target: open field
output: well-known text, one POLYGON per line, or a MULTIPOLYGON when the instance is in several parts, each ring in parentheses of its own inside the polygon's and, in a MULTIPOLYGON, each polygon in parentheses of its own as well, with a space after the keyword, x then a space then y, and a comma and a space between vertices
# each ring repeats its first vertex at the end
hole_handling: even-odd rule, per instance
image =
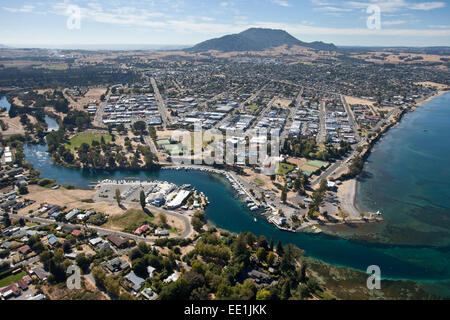
POLYGON ((63 63, 61 64, 46 64, 38 66, 34 66, 35 69, 39 69, 56 70, 66 70, 69 68, 67 64, 63 63))
POLYGON ((364 105, 373 106, 375 102, 369 100, 356 97, 346 96, 345 95, 345 99, 349 105, 354 105, 359 104, 364 105))
POLYGON ((63 207, 66 206, 68 210, 76 208, 84 210, 93 210, 107 214, 111 217, 123 215, 124 210, 118 207, 116 203, 102 202, 92 203, 86 202, 94 197, 96 190, 82 190, 78 189, 72 190, 68 190, 64 188, 60 188, 56 190, 46 188, 35 185, 31 185, 27 188, 29 189, 29 194, 25 195, 24 198, 34 200, 37 202, 32 205, 24 208, 19 211, 19 214, 24 214, 31 210, 37 210, 41 203, 47 203, 63 207))
POLYGON ((73 108, 79 110, 84 110, 84 107, 90 103, 94 103, 96 104, 100 103, 100 99, 103 94, 106 94, 106 88, 92 88, 82 97, 73 97, 70 95, 65 93, 65 95, 69 102, 72 109, 73 108))
POLYGON ((111 142, 112 138, 108 133, 93 132, 87 131, 86 132, 80 133, 76 135, 70 139, 70 144, 66 145, 68 146, 72 149, 76 149, 78 148, 84 143, 91 145, 93 141, 96 141, 100 143, 102 135, 104 138, 106 143, 107 143, 111 142))
POLYGON ((423 62, 442 62, 441 55, 428 54, 408 53, 401 53, 379 52, 371 52, 367 54, 361 54, 353 55, 354 58, 362 59, 369 62, 382 63, 394 63, 411 64, 423 62))
POLYGON ((285 175, 289 173, 295 169, 295 165, 287 163, 280 163, 279 166, 277 173, 279 175, 285 175))
POLYGON ((1 279, 0 280, 0 288, 3 287, 7 286, 20 280, 26 275, 24 271, 22 271, 16 274, 12 274, 8 276, 1 279))
POLYGON ((110 219, 103 227, 114 230, 122 231, 126 229, 135 229, 146 223, 152 222, 156 219, 148 215, 141 210, 135 209, 128 209, 124 214, 120 216, 116 216, 110 219))
POLYGON ((418 85, 422 85, 422 86, 435 88, 440 90, 448 88, 448 86, 444 84, 428 81, 424 81, 426 82, 418 82, 414 84, 418 85))

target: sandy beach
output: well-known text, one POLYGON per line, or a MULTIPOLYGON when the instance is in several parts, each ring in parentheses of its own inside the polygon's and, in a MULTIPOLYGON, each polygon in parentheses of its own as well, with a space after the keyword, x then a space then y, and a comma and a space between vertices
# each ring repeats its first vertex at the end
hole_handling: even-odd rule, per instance
POLYGON ((338 193, 338 197, 341 209, 348 214, 350 219, 361 219, 360 212, 356 208, 355 204, 356 192, 357 183, 356 179, 354 179, 343 182, 341 186, 339 186, 338 193))

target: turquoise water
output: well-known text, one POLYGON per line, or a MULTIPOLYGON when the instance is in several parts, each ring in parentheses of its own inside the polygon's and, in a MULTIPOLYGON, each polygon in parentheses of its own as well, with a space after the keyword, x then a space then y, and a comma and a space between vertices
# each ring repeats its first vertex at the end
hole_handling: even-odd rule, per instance
MULTIPOLYGON (((406 244, 364 243, 323 235, 299 234, 283 232, 261 219, 256 222, 244 204, 238 200, 235 193, 225 179, 216 175, 195 171, 162 170, 158 172, 133 172, 129 171, 111 172, 93 172, 56 166, 52 164, 44 145, 25 147, 26 159, 31 162, 42 172, 42 176, 55 179, 61 184, 73 184, 80 188, 88 188, 90 184, 105 178, 119 179, 130 178, 166 180, 178 184, 190 184, 207 195, 211 202, 206 211, 207 218, 215 225, 232 232, 252 232, 257 235, 265 235, 269 240, 272 236, 275 241, 281 240, 284 244, 291 243, 305 250, 307 255, 335 265, 348 267, 365 271, 369 265, 380 265, 383 278, 420 280, 425 281, 446 280, 450 279, 450 254, 449 247, 445 245, 438 246, 425 243, 416 245, 406 244)), ((401 179, 391 167, 397 162, 395 152, 412 147, 407 144, 401 146, 400 140, 396 142, 398 148, 384 149, 383 145, 391 142, 390 133, 377 146, 375 152, 370 156, 367 170, 374 175, 359 185, 359 202, 366 204, 365 199, 371 199, 370 194, 381 195, 391 182, 396 186, 388 190, 389 196, 395 197, 394 191, 421 202, 423 197, 405 195, 414 190, 413 194, 421 193, 413 188, 410 181, 401 191, 397 189, 402 185, 401 179), (391 175, 390 179, 383 181, 372 167, 374 163, 380 160, 378 153, 384 154, 384 161, 390 169, 391 175)), ((400 126, 392 130, 392 136, 402 130, 403 126, 417 128, 416 134, 438 134, 448 119, 448 109, 439 107, 440 103, 447 103, 449 98, 448 94, 443 100, 435 100, 430 105, 435 105, 440 109, 432 108, 429 104, 405 118, 400 126), (418 119, 427 124, 427 133, 418 128, 418 119), (430 124, 434 121, 430 115, 437 111, 437 124, 432 129, 430 124)), ((386 221, 384 229, 389 230, 389 226, 402 226, 402 219, 398 215, 408 216, 409 208, 398 214, 391 214, 388 203, 380 206, 378 201, 384 201, 375 196, 375 209, 381 209, 385 214, 386 221)), ((431 197, 427 203, 438 203, 437 208, 448 205, 442 199, 448 196, 448 184, 443 183, 433 186, 439 195, 431 197)), ((415 178, 417 169, 411 171, 411 167, 403 164, 401 174, 407 175, 410 180, 419 181, 424 178, 415 178)), ((437 176, 445 177, 446 171, 437 166, 431 165, 423 170, 430 170, 428 175, 437 170, 437 176)), ((434 228, 439 228, 440 233, 448 230, 445 225, 438 222, 434 228)), ((438 149, 435 157, 440 158, 443 147, 438 149)), ((409 132, 404 138, 415 140, 409 132)), ((408 237, 415 238, 414 229, 408 237)), ((414 215, 416 221, 420 213, 414 215)), ((410 160, 411 155, 404 160, 410 160)), ((433 180, 428 176, 427 181, 433 180)), ((425 217, 429 214, 424 212, 425 217)))
POLYGON ((429 102, 412 113, 406 115, 402 122, 394 128, 379 142, 365 167, 368 177, 359 182, 357 202, 360 208, 372 211, 381 210, 386 220, 377 233, 380 238, 391 243, 400 243, 414 245, 441 247, 441 250, 447 250, 450 243, 450 169, 449 165, 450 157, 450 94, 446 94, 429 102))
MULTIPOLYGON (((207 218, 215 225, 233 232, 245 232, 250 231, 258 235, 264 234, 267 238, 273 237, 275 241, 280 240, 285 244, 290 243, 294 244, 305 250, 307 255, 317 258, 329 263, 364 270, 370 265, 375 264, 379 265, 383 271, 383 277, 392 278, 423 279, 448 279, 450 275, 448 270, 436 270, 425 267, 419 263, 412 263, 405 257, 396 258, 402 253, 407 253, 409 248, 360 244, 352 241, 321 235, 297 234, 280 231, 268 223, 260 219, 255 224, 254 219, 245 206, 237 198, 231 187, 223 178, 203 172, 166 170, 152 173, 143 171, 139 172, 124 171, 111 173, 105 172, 93 172, 54 166, 48 157, 45 146, 30 146, 25 149, 27 160, 33 163, 37 169, 43 172, 43 176, 57 180, 61 184, 73 184, 81 188, 88 188, 90 184, 104 178, 121 179, 130 178, 166 180, 180 185, 189 183, 206 194, 211 202, 206 211, 207 218)), ((419 253, 421 249, 414 251, 415 253, 419 253)))

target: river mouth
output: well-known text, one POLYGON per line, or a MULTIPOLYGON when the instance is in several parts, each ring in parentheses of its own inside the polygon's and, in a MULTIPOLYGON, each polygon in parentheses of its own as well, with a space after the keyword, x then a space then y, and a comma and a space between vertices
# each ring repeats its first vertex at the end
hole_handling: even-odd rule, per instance
POLYGON ((63 185, 72 184, 79 188, 87 189, 100 180, 106 179, 124 179, 165 180, 179 185, 190 184, 198 190, 204 192, 211 202, 205 212, 208 219, 213 225, 231 232, 251 232, 258 236, 265 235, 268 239, 272 238, 276 241, 280 240, 285 244, 292 243, 306 251, 306 255, 337 266, 341 266, 366 271, 367 267, 375 264, 380 266, 382 271, 382 277, 386 279, 406 279, 426 281, 444 281, 450 278, 450 273, 446 265, 435 265, 429 266, 411 257, 417 256, 419 252, 428 256, 440 253, 435 249, 358 243, 353 241, 321 234, 317 235, 302 233, 293 233, 281 231, 262 219, 256 221, 234 190, 224 177, 210 173, 192 170, 161 170, 156 172, 140 171, 91 171, 57 166, 53 164, 46 150, 46 145, 27 145, 24 151, 27 161, 33 163, 36 169, 42 172, 42 177, 56 179, 58 183, 63 185))
MULTIPOLYGON (((385 213, 386 222, 381 224, 376 223, 359 226, 354 235, 346 229, 337 229, 335 236, 320 234, 293 233, 281 231, 263 219, 259 219, 255 222, 254 217, 225 178, 216 174, 191 170, 162 170, 155 172, 122 170, 113 172, 84 170, 62 167, 54 165, 46 151, 46 145, 29 145, 24 148, 26 160, 32 163, 36 169, 42 172, 42 177, 56 179, 59 184, 66 185, 71 184, 83 189, 87 189, 100 180, 107 179, 122 179, 165 180, 179 185, 190 184, 198 190, 205 193, 211 203, 207 208, 205 213, 208 219, 213 225, 231 232, 251 232, 258 236, 263 235, 276 241, 280 240, 285 244, 291 243, 306 251, 306 255, 337 266, 347 267, 365 272, 368 266, 375 265, 380 266, 383 279, 402 279, 429 282, 441 282, 450 280, 450 248, 444 244, 438 245, 422 243, 418 244, 409 244, 401 241, 397 242, 392 240, 392 236, 383 238, 379 236, 388 234, 386 227, 391 227, 391 217, 385 213), (377 237, 362 237, 370 231, 377 237)), ((367 182, 363 181, 358 184, 358 205, 365 205, 364 200, 365 191, 359 189, 367 182)), ((373 155, 381 148, 377 144, 377 150, 373 155)), ((389 137, 390 132, 382 142, 389 137)), ((369 157, 369 166, 372 161, 369 157)))

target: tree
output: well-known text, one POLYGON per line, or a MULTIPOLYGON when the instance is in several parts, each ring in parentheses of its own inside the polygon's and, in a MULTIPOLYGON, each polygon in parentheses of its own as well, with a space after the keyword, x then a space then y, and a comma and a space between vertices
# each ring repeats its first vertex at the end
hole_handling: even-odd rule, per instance
POLYGON ((281 201, 284 203, 286 203, 287 197, 287 186, 286 183, 282 190, 281 197, 281 201))
POLYGON ((271 252, 269 252, 269 254, 267 256, 266 261, 269 266, 272 266, 275 261, 276 258, 275 253, 271 252))
POLYGON ((96 267, 92 270, 92 274, 94 278, 94 279, 99 286, 104 287, 105 280, 106 276, 106 274, 101 267, 96 267))
POLYGON ((148 245, 143 241, 139 243, 138 246, 139 251, 140 251, 144 254, 145 254, 149 253, 150 249, 148 245))
POLYGON ((262 247, 259 247, 257 251, 256 250, 256 255, 259 261, 262 262, 266 260, 267 254, 266 250, 262 247))
POLYGON ((24 195, 29 193, 28 190, 29 189, 25 186, 20 186, 18 192, 19 190, 19 194, 22 195, 24 195))
POLYGON ((271 296, 271 292, 269 290, 263 289, 259 291, 258 291, 256 296, 256 300, 270 300, 271 296))
POLYGON ((193 217, 191 221, 191 223, 195 231, 200 232, 201 232, 204 225, 204 223, 197 217, 193 217))
POLYGON ((181 278, 176 281, 171 283, 170 284, 163 287, 159 295, 159 299, 162 300, 187 300, 189 297, 190 292, 189 291, 189 285, 185 278, 181 278))
POLYGON ((46 250, 40 253, 39 258, 40 261, 43 265, 46 270, 48 270, 50 261, 52 259, 53 255, 50 251, 46 250))
POLYGON ((115 196, 117 203, 120 208, 121 205, 121 193, 119 189, 117 188, 115 191, 115 196))
POLYGON ((266 237, 263 235, 261 235, 258 239, 258 244, 257 242, 258 247, 261 247, 265 249, 266 250, 268 249, 268 245, 266 237))
POLYGON ((233 252, 233 259, 236 264, 244 263, 244 265, 248 265, 249 261, 250 253, 249 249, 247 248, 247 244, 243 233, 240 233, 236 239, 234 241, 231 247, 233 252))
POLYGON ((138 121, 133 124, 133 129, 141 135, 143 135, 147 128, 147 126, 145 122, 143 121, 138 121))
POLYGON ((4 220, 3 220, 5 227, 7 227, 11 226, 11 221, 9 217, 9 215, 6 211, 3 215, 4 220))
POLYGON ((62 247, 63 251, 67 253, 68 252, 71 250, 71 244, 70 242, 66 240, 65 242, 64 240, 62 247))
POLYGON ((84 273, 86 273, 88 270, 91 262, 90 259, 87 258, 84 253, 80 253, 82 254, 78 254, 76 258, 76 262, 77 264, 84 273))
POLYGON ((280 240, 277 242, 276 251, 278 255, 282 255, 283 253, 283 248, 281 240, 280 240))
POLYGON ((143 211, 144 210, 145 212, 146 203, 146 199, 144 190, 141 190, 140 195, 140 203, 143 211))
POLYGON ((134 300, 133 296, 127 292, 124 292, 120 294, 119 299, 120 300, 134 300))
POLYGON ((119 297, 120 291, 120 286, 118 281, 113 278, 113 276, 110 276, 106 278, 104 282, 104 286, 108 294, 112 295, 114 297, 119 297))

